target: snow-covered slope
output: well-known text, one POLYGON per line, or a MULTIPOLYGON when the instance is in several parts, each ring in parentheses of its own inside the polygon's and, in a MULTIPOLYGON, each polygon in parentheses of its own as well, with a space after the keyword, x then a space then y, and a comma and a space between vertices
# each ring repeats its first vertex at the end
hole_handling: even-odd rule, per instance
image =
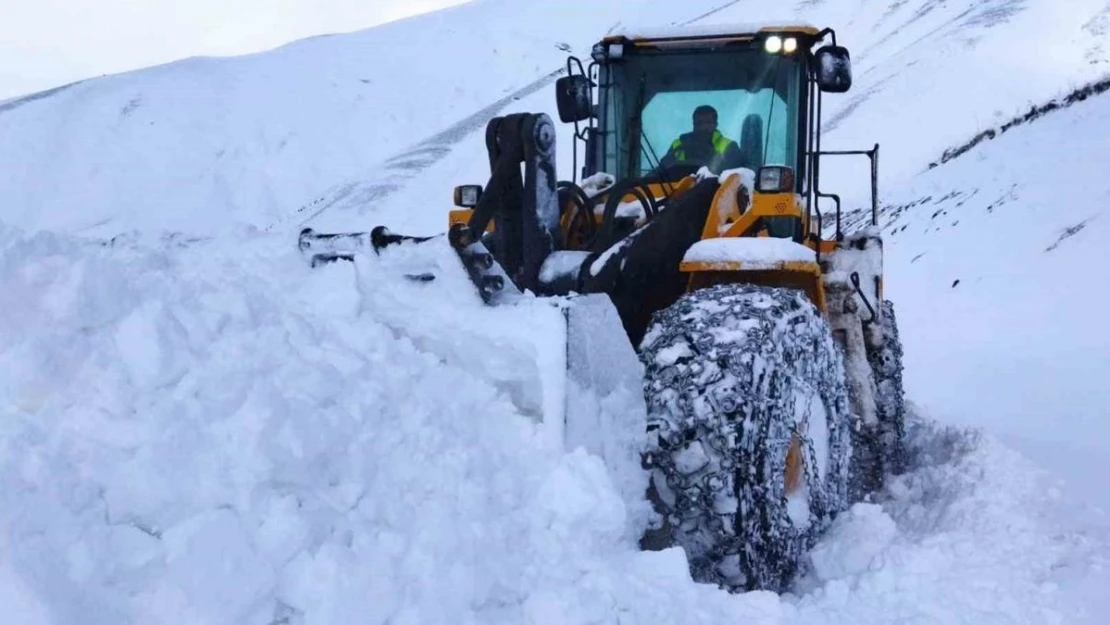
MULTIPOLYGON (((265 225, 308 203, 330 187, 370 176, 381 160, 430 136, 561 67, 565 62, 560 25, 576 23, 592 3, 581 0, 564 1, 551 20, 530 19, 530 6, 507 0, 483 0, 349 35, 321 37, 293 43, 272 52, 234 58, 195 58, 148 70, 86 81, 43 97, 18 99, 0 106, 0 201, 5 219, 34 227, 113 233, 133 227, 211 232, 233 224, 265 225)), ((590 9, 602 20, 607 11, 590 9)))
MULTIPOLYGON (((354 34, 310 39, 268 53, 230 59, 195 58, 157 68, 94 80, 0 105, 0 200, 5 220, 29 227, 111 234, 132 228, 214 232, 234 223, 265 227, 285 219, 300 221, 328 205, 365 208, 402 185, 395 184, 467 137, 458 123, 477 113, 482 120, 505 105, 555 113, 550 87, 531 99, 513 100, 564 65, 566 48, 587 56, 591 42, 612 29, 628 25, 744 21, 794 14, 811 23, 834 26, 854 52, 858 84, 850 95, 829 99, 830 147, 884 145, 883 180, 896 181, 953 142, 1026 104, 1093 76, 1107 61, 1100 39, 1107 13, 1105 0, 1074 0, 1064 12, 1049 0, 906 0, 879 4, 853 0, 824 0, 768 10, 762 0, 693 0, 680 4, 619 0, 602 4, 572 0, 554 6, 509 0, 478 0, 464 5, 354 34)), ((481 149, 481 132, 460 146, 468 154, 481 149)), ((469 175, 481 175, 483 159, 477 158, 469 175)), ((450 191, 451 180, 429 190, 450 191)), ((559 136, 567 148, 569 134, 559 136)))
MULTIPOLYGON (((301 223, 344 228, 386 223, 400 230, 440 231, 453 184, 484 181, 483 118, 503 108, 555 112, 547 77, 563 64, 562 42, 580 53, 617 22, 749 21, 763 3, 695 0, 679 4, 623 0, 605 5, 479 0, 462 7, 355 35, 309 40, 254 58, 197 60, 77 85, 52 94, 0 105, 0 406, 0 611, 5 623, 685 623, 1098 622, 1107 609, 1110 532, 1105 517, 1083 506, 1101 495, 1110 404, 1100 381, 1110 369, 1098 264, 1103 223, 1100 130, 1110 126, 1110 96, 1099 97, 1018 128, 930 171, 944 150, 1103 70, 1104 2, 1076 1, 1065 15, 1049 0, 1019 2, 810 0, 778 11, 836 27, 857 60, 857 91, 831 104, 830 148, 883 143, 884 198, 889 204, 887 286, 898 307, 910 396, 919 409, 911 432, 912 467, 878 503, 856 506, 813 551, 812 570, 791 595, 730 594, 690 582, 682 552, 641 553, 636 544, 645 508, 634 492, 643 477, 633 452, 602 459, 563 445, 552 423, 537 423, 517 392, 542 372, 543 342, 559 332, 548 305, 499 312, 482 307, 443 241, 309 272, 292 246, 301 223), (985 427, 987 438, 932 421, 985 427), (434 271, 431 284, 400 276, 434 271)), ((634 423, 635 406, 611 401, 604 408, 634 423)), ((558 149, 562 172, 570 171, 565 129, 558 149)), ((842 183, 858 194, 866 179, 842 183)))
POLYGON ((1103 237, 1110 235, 1110 185, 1102 179, 1107 147, 1102 135, 1110 125, 1110 95, 1103 93, 1016 127, 919 177, 894 197, 888 213, 890 291, 904 312, 907 378, 911 393, 945 421, 988 427, 1040 461, 1063 471, 1079 495, 1099 500, 1110 511, 1110 494, 1095 476, 1110 475, 1110 389, 1104 382, 1110 371, 1110 335, 1104 315, 1110 303, 1106 287, 1103 237))

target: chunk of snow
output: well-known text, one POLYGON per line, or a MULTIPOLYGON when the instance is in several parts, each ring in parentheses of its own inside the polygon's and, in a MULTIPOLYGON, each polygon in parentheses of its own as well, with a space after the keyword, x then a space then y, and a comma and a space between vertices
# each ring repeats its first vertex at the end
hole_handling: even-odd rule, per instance
POLYGON ((786 509, 791 521, 796 528, 803 529, 808 528, 812 522, 811 510, 809 504, 809 490, 807 485, 803 482, 801 487, 796 491, 786 496, 787 504, 786 509))
POLYGON ((855 505, 836 520, 822 541, 810 551, 810 560, 818 579, 826 582, 866 573, 874 566, 881 566, 880 556, 896 538, 897 527, 893 519, 878 505, 861 503, 855 505))
POLYGON ((722 171, 719 177, 723 182, 733 175, 739 176, 741 183, 748 191, 751 198, 754 193, 757 173, 749 168, 734 168, 722 171))
POLYGON ((643 204, 638 200, 633 200, 620 203, 616 208, 614 215, 619 218, 629 218, 642 219, 646 218, 646 213, 643 204))
POLYGON ((590 252, 561 250, 549 254, 542 265, 539 274, 540 282, 551 283, 560 278, 576 276, 590 252))
POLYGON ((594 197, 602 193, 612 187, 615 183, 615 177, 610 174, 603 172, 599 172, 583 179, 579 186, 586 193, 587 197, 594 197))
POLYGON ((633 232, 616 243, 612 245, 602 253, 590 265, 589 270, 591 275, 596 276, 600 273, 613 256, 632 244, 643 230, 642 228, 633 232))
POLYGON ((158 386, 169 382, 175 377, 183 374, 185 369, 177 353, 187 349, 186 332, 167 309, 159 303, 154 302, 134 312, 122 321, 116 333, 116 345, 132 379, 138 384, 148 386, 158 386))
POLYGON ((826 255, 824 259, 828 261, 829 267, 825 280, 831 282, 840 282, 849 283, 850 276, 853 272, 858 273, 862 285, 873 285, 875 277, 882 276, 882 250, 877 240, 873 238, 879 236, 878 230, 868 227, 846 238, 836 249, 833 253, 826 255), (859 249, 855 241, 862 241, 866 243, 863 249, 859 249))
POLYGON ((681 473, 688 475, 697 472, 709 464, 710 460, 700 441, 694 441, 686 447, 678 452, 675 457, 675 468, 681 473))
POLYGON ((664 367, 675 364, 680 358, 693 356, 693 353, 688 344, 683 341, 662 349, 656 354, 655 363, 657 366, 664 367))

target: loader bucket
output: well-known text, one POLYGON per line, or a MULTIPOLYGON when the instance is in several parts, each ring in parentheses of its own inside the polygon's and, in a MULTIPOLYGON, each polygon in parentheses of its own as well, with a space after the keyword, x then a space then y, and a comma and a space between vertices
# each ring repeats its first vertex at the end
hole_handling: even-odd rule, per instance
POLYGON ((628 506, 642 505, 647 476, 640 470, 640 455, 646 439, 646 411, 642 389, 643 368, 609 295, 596 294, 537 297, 521 292, 505 275, 499 263, 482 258, 482 243, 469 241, 464 254, 451 238, 398 236, 381 227, 368 232, 334 233, 301 232, 299 246, 306 259, 323 271, 352 269, 366 307, 374 310, 376 319, 400 331, 419 348, 490 383, 525 418, 534 421, 551 442, 571 452, 580 448, 602 459, 607 467, 621 467, 612 473, 628 506), (471 296, 471 282, 481 283, 492 275, 505 277, 501 288, 471 296), (425 301, 452 302, 446 306, 422 306, 425 301), (350 261, 336 264, 325 259, 350 261), (427 274, 431 279, 414 279, 427 274))
POLYGON ((493 376, 510 395, 520 413, 542 425, 543 430, 568 453, 580 448, 602 459, 607 467, 622 467, 611 474, 638 482, 617 485, 631 502, 642 500, 647 480, 640 473, 641 454, 646 435, 646 410, 643 393, 643 367, 626 334, 619 315, 610 298, 602 293, 558 298, 521 298, 515 303, 483 308, 491 315, 491 322, 509 315, 526 321, 528 333, 521 335, 507 323, 484 325, 478 332, 486 337, 483 351, 474 355, 483 360, 498 359, 505 363, 493 376))
MULTIPOLYGON (((568 451, 580 447, 600 457, 611 467, 631 467, 636 470, 616 471, 616 476, 630 475, 629 480, 636 480, 646 437, 646 409, 643 392, 643 365, 628 339, 617 311, 608 295, 595 294, 572 297, 565 306, 567 353, 564 411, 564 443, 568 451)), ((628 501, 642 501, 647 478, 641 483, 617 484, 628 501)))

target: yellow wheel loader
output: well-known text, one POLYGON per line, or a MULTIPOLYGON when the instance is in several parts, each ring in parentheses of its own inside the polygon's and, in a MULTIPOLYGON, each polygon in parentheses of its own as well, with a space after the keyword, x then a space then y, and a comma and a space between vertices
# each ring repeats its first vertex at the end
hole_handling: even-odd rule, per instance
MULTIPOLYGON (((852 82, 849 54, 831 30, 804 25, 769 24, 756 27, 626 32, 608 36, 594 46, 588 67, 572 56, 555 88, 559 120, 574 124, 574 161, 585 144, 581 180, 559 181, 555 169, 555 127, 546 114, 512 114, 490 120, 485 134, 491 173, 488 184, 457 186, 446 237, 484 300, 491 305, 509 305, 531 296, 565 301, 598 296, 619 323, 585 322, 568 312, 568 342, 619 334, 639 359, 648 438, 641 460, 651 479, 647 495, 659 516, 640 542, 644 549, 684 547, 695 579, 735 590, 787 588, 817 536, 838 513, 881 488, 884 476, 901 470, 903 424, 901 358, 892 306, 883 297, 882 245, 877 226, 877 149, 833 152, 821 150, 822 95, 847 92, 852 82), (823 190, 820 163, 833 156, 866 156, 871 164, 872 227, 850 234, 842 232, 840 198, 823 190)), ((367 235, 301 232, 301 247, 317 261, 349 256, 359 240, 376 250, 411 239, 380 226, 367 235)), ((587 347, 568 357, 568 377, 613 373, 621 358, 605 359, 587 347)))

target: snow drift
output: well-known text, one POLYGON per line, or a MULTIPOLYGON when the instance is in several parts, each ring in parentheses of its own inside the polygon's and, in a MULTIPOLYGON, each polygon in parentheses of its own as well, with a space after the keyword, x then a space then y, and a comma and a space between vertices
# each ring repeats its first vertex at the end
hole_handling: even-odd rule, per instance
POLYGON ((102 245, 51 234, 29 236, 6 228, 0 249, 0 289, 19 295, 5 311, 0 353, 5 371, 1 479, 7 589, 22 607, 7 622, 313 623, 368 622, 650 622, 855 623, 921 619, 952 623, 968 614, 991 623, 1026 614, 1072 622, 1064 585, 1090 558, 1082 537, 1061 524, 1059 490, 1027 462, 994 443, 919 423, 913 432, 914 470, 894 483, 883 505, 861 504, 841 519, 813 553, 813 570, 794 596, 732 595, 691 582, 681 550, 641 553, 636 545, 646 512, 623 482, 643 486, 636 457, 604 465, 598 456, 564 447, 550 426, 526 417, 488 375, 453 357, 425 341, 428 325, 396 323, 401 311, 441 319, 481 309, 463 276, 452 278, 448 248, 309 271, 278 236, 233 249, 213 240, 174 245, 149 240, 102 245), (419 264, 442 273, 432 284, 409 283, 396 275, 419 264))

